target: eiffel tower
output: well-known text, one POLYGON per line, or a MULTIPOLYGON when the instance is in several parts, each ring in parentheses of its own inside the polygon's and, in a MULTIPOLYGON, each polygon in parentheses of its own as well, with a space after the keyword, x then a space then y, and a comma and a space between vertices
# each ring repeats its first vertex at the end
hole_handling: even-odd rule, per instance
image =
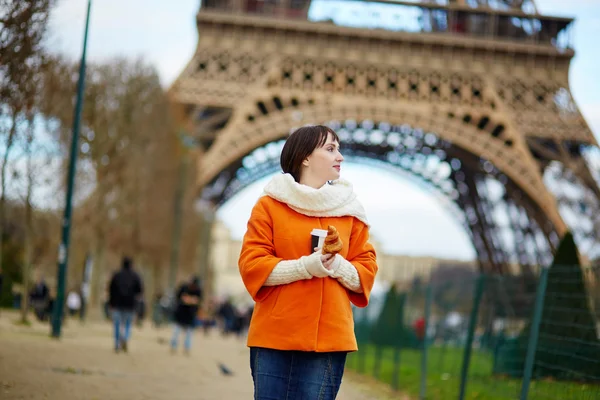
POLYGON ((571 41, 572 19, 540 15, 533 0, 449 0, 445 2, 380 0, 361 2, 362 13, 353 17, 367 27, 343 26, 333 20, 309 21, 310 0, 205 0, 197 15, 199 39, 195 55, 169 90, 199 146, 197 191, 202 203, 218 207, 253 181, 279 170, 278 157, 285 138, 294 128, 307 124, 327 124, 339 132, 346 160, 373 165, 420 179, 445 204, 470 235, 482 271, 505 274, 512 264, 528 270, 548 264, 561 237, 567 230, 572 230, 585 258, 600 256, 600 195, 598 170, 589 166, 599 154, 598 144, 572 98, 569 88, 568 69, 574 54, 571 41), (371 11, 375 2, 386 11, 371 11))

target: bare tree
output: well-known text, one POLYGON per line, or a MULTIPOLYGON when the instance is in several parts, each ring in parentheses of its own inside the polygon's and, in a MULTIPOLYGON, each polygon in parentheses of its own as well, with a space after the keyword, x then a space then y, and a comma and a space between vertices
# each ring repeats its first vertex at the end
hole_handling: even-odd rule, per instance
MULTIPOLYGON (((75 212, 73 250, 72 262, 83 261, 87 253, 92 253, 94 262, 91 290, 91 305, 96 305, 107 270, 104 262, 126 253, 134 257, 140 266, 149 265, 154 269, 165 263, 168 256, 171 215, 171 195, 174 191, 176 156, 173 146, 176 139, 172 125, 167 100, 155 69, 142 61, 115 60, 105 64, 92 64, 88 66, 83 113, 79 162, 88 170, 78 173, 77 187, 81 194, 81 183, 86 184, 90 191, 85 191, 76 203, 75 212), (87 171, 88 183, 81 181, 87 171)), ((57 119, 64 128, 58 130, 58 137, 65 152, 70 142, 66 127, 71 123, 71 113, 65 111, 72 104, 67 100, 74 81, 73 67, 63 60, 57 58, 52 61, 46 86, 52 88, 45 98, 62 93, 56 101, 45 102, 45 114, 57 119)))
MULTIPOLYGON (((0 118, 8 117, 9 124, 0 126, 0 136, 4 138, 3 154, 1 158, 0 173, 0 244, 4 234, 7 178, 6 174, 11 155, 17 138, 19 122, 27 118, 33 107, 33 91, 37 83, 36 72, 43 58, 42 42, 47 26, 49 14, 53 0, 0 0, 0 118)), ((0 246, 0 266, 2 263, 2 246, 0 246)))

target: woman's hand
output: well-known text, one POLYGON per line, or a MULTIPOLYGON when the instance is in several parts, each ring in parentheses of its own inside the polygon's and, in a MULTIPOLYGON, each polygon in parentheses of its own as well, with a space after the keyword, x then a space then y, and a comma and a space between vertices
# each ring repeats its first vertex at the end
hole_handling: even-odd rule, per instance
POLYGON ((335 259, 335 255, 333 254, 326 254, 321 256, 321 261, 323 265, 327 270, 331 270, 335 259))
MULTIPOLYGON (((335 254, 332 254, 328 253, 326 254, 322 254, 321 257, 321 263, 325 269, 330 271, 336 269, 335 260, 335 254)), ((322 250, 318 247, 315 247, 315 251, 317 251, 322 250)))
MULTIPOLYGON (((328 270, 331 270, 333 266, 333 263, 335 259, 335 254, 333 254, 327 253, 329 254, 325 254, 321 255, 321 262, 324 267, 328 270)), ((321 249, 319 248, 314 248, 315 252, 321 249)))

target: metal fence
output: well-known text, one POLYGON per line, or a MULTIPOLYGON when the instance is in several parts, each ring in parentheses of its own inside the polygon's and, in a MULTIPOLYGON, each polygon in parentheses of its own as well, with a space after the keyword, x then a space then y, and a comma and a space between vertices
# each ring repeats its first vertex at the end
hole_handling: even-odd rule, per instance
POLYGON ((597 271, 579 266, 553 266, 540 271, 539 276, 507 276, 479 275, 417 285, 402 291, 392 288, 375 316, 367 309, 355 309, 355 328, 360 350, 348 357, 348 368, 390 384, 395 389, 416 399, 556 399, 585 400, 600 399, 600 284, 597 271))

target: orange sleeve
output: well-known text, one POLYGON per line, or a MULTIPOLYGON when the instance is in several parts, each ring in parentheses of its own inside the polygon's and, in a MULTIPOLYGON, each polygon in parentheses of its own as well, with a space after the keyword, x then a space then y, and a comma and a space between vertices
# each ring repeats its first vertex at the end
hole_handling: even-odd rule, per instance
POLYGON ((361 221, 355 218, 352 228, 350 239, 348 255, 346 259, 356 268, 360 279, 360 284, 362 289, 362 293, 353 292, 348 290, 350 301, 358 307, 365 307, 368 305, 370 293, 373 286, 376 274, 378 270, 376 259, 376 253, 373 247, 369 241, 369 227, 361 221))
POLYGON ((249 293, 256 302, 260 302, 266 298, 274 289, 274 287, 263 286, 269 276, 274 268, 282 259, 275 256, 275 250, 273 242, 273 233, 271 216, 261 197, 254 207, 247 225, 247 230, 244 237, 240 256, 238 264, 240 273, 245 286, 249 293))

